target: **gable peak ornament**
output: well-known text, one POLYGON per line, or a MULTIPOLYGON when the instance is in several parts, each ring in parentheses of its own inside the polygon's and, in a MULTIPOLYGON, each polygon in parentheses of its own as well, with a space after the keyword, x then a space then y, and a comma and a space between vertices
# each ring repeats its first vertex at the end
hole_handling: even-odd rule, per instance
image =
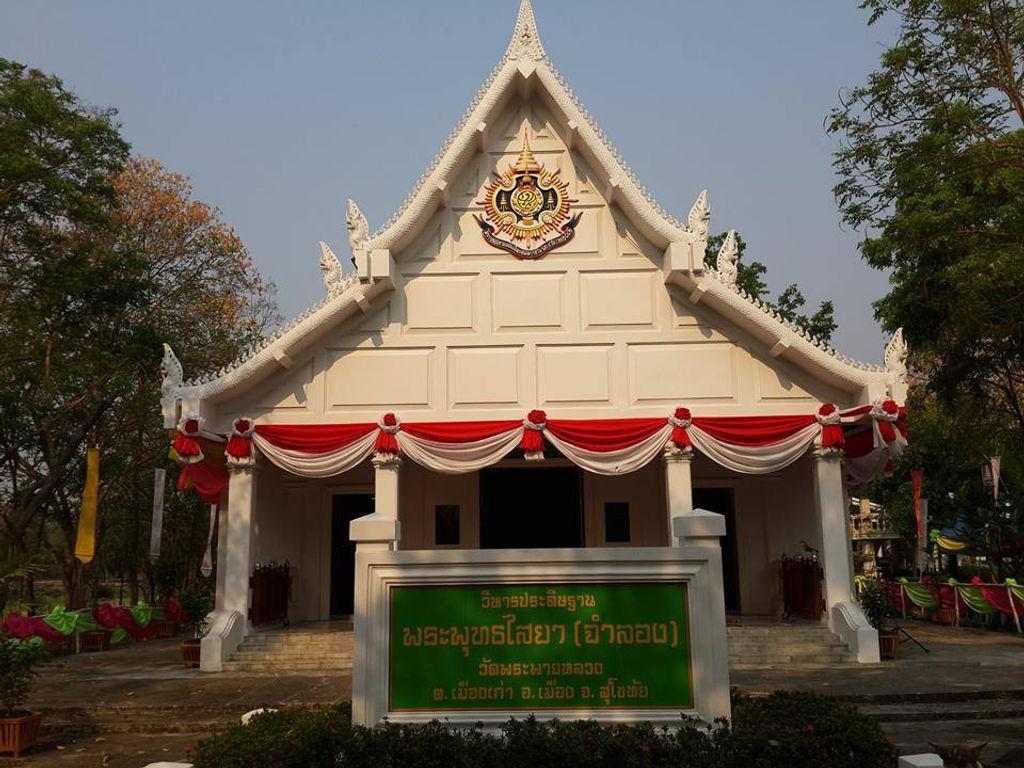
POLYGON ((901 327, 894 332, 885 349, 884 360, 886 370, 895 381, 906 384, 908 377, 907 361, 908 353, 908 348, 903 336, 903 328, 901 327))
POLYGON ((350 250, 354 256, 355 252, 364 248, 369 235, 369 225, 367 219, 353 199, 347 199, 346 224, 346 228, 348 232, 348 238, 350 250))
POLYGON ((530 0, 522 0, 517 17, 516 24, 506 54, 506 58, 512 60, 526 59, 536 61, 543 59, 545 54, 538 31, 534 14, 530 0))
POLYGON ((476 202, 484 207, 483 215, 475 217, 486 242, 522 260, 539 259, 552 250, 569 242, 573 237, 582 212, 570 217, 570 205, 578 200, 568 198, 568 182, 559 180, 560 169, 549 172, 535 157, 530 147, 528 137, 524 134, 522 148, 518 158, 504 173, 495 172, 494 178, 485 189, 483 199, 476 202))

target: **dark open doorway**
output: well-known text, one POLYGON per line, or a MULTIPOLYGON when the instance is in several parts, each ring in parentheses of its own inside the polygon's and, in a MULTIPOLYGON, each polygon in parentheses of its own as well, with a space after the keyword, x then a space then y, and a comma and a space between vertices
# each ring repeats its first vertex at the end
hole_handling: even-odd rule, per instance
POLYGON ((736 547, 734 502, 732 490, 728 488, 693 488, 693 507, 702 509, 724 515, 726 522, 726 535, 720 540, 722 552, 723 580, 726 612, 740 613, 740 605, 737 551, 736 547))
POLYGON ((355 546, 349 537, 349 524, 352 520, 373 513, 374 499, 373 494, 340 494, 332 497, 331 554, 330 611, 331 616, 348 616, 354 613, 355 546))
POLYGON ((575 467, 488 468, 480 473, 480 536, 482 549, 577 547, 583 546, 582 471, 575 467))

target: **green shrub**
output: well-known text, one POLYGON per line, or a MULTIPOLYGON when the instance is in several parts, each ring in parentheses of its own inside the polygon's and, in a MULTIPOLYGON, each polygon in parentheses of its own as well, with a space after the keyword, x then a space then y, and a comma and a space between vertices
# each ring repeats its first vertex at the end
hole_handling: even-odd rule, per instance
POLYGON ((782 768, 786 766, 827 766, 831 768, 889 768, 895 764, 896 754, 876 721, 860 713, 853 705, 811 693, 779 691, 765 698, 737 697, 733 703, 733 717, 730 737, 723 741, 722 764, 747 768, 782 768))
POLYGON ((182 593, 180 600, 186 619, 185 626, 186 630, 191 632, 194 638, 201 638, 205 633, 208 614, 212 611, 214 606, 208 590, 200 588, 195 588, 182 593))
POLYGON ((236 726, 199 744, 193 758, 196 768, 529 768, 796 768, 818 764, 832 768, 890 768, 896 760, 878 725, 849 706, 819 695, 779 692, 761 699, 736 698, 732 725, 720 722, 709 727, 694 720, 683 719, 671 728, 650 725, 604 725, 591 721, 542 722, 532 718, 509 720, 499 734, 487 734, 477 729, 456 730, 439 722, 416 726, 385 724, 369 729, 351 726, 347 703, 320 709, 293 709, 257 716, 246 726, 236 726))
POLYGON ((886 619, 892 616, 893 610, 889 600, 878 581, 874 579, 865 579, 859 597, 859 603, 869 623, 877 630, 882 631, 886 619))
POLYGON ((16 715, 24 704, 28 697, 32 681, 36 674, 35 667, 44 654, 41 640, 22 641, 15 638, 0 638, 0 717, 16 715))
POLYGON ((257 715, 246 726, 236 725, 216 736, 198 743, 193 759, 195 765, 210 768, 331 768, 337 765, 337 755, 341 752, 343 740, 351 736, 349 704, 341 704, 336 706, 312 709, 289 709, 257 715))

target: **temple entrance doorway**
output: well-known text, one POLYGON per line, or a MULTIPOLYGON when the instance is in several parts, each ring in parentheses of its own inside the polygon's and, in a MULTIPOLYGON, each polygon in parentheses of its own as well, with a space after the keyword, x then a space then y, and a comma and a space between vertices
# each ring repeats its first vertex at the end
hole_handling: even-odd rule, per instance
POLYGON ((331 546, 330 611, 332 617, 351 616, 354 611, 355 557, 356 547, 349 537, 349 524, 352 520, 374 513, 374 495, 365 493, 357 494, 336 494, 332 498, 331 546))
POLYGON ((720 539, 722 553, 723 583, 726 612, 740 613, 739 580, 736 541, 734 502, 732 488, 693 488, 693 507, 724 515, 726 523, 726 536, 720 539))
POLYGON ((583 547, 584 538, 582 470, 577 467, 503 467, 483 470, 480 474, 480 540, 482 549, 583 547))

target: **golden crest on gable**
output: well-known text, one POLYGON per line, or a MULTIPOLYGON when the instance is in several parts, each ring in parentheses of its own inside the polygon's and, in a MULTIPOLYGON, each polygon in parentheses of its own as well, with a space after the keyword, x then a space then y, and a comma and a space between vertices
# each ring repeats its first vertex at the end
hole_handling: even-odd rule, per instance
POLYGON ((582 214, 570 215, 570 205, 578 201, 568 198, 568 182, 559 180, 559 169, 549 172, 535 158, 530 148, 528 138, 524 135, 523 146, 517 161, 503 173, 495 173, 495 178, 485 187, 484 198, 476 202, 484 207, 483 216, 475 216, 486 242, 521 259, 536 259, 571 240, 575 233, 575 228, 582 214))

